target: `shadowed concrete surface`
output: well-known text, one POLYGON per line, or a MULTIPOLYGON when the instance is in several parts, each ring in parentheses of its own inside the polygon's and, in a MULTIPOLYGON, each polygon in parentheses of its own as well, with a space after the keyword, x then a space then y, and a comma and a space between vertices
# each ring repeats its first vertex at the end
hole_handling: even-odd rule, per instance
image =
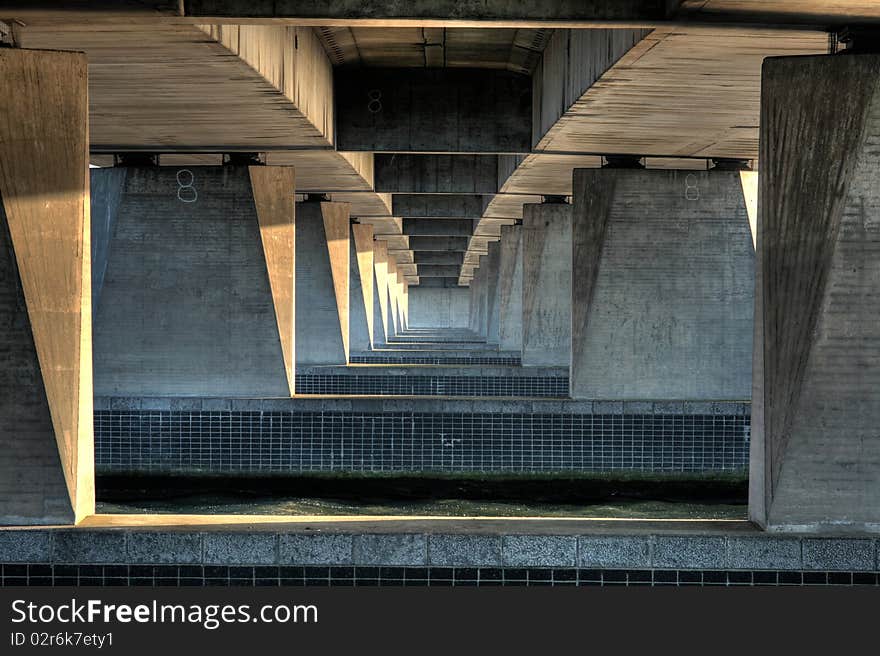
MULTIPOLYGON (((182 394, 195 396, 210 393, 290 395, 293 342, 291 327, 293 258, 285 249, 291 245, 293 214, 291 190, 269 170, 258 175, 259 189, 256 198, 248 167, 128 168, 114 232, 108 251, 105 279, 95 322, 95 388, 98 393, 182 394), (278 334, 284 325, 284 341, 278 334)), ((92 170, 95 177, 114 175, 113 170, 92 170)))
POLYGON ((499 345, 502 350, 520 350, 522 346, 522 230, 521 226, 503 226, 500 244, 499 277, 499 345))
POLYGON ((436 288, 424 287, 420 285, 411 289, 410 294, 411 315, 410 327, 438 327, 463 328, 468 326, 468 307, 470 296, 468 289, 461 287, 436 288))
POLYGON ((880 443, 876 430, 880 409, 876 347, 880 341, 878 322, 880 196, 876 179, 880 168, 880 55, 853 55, 849 56, 768 59, 765 64, 762 106, 762 143, 758 245, 759 254, 754 397, 760 407, 754 431, 752 518, 771 528, 880 527, 880 443))
POLYGON ((90 177, 91 221, 92 291, 92 305, 93 317, 100 303, 100 297, 108 260, 108 252, 115 229, 127 168, 119 167, 90 177))
POLYGON ((572 329, 571 392, 575 398, 749 399, 751 391, 752 326, 754 298, 754 253, 739 171, 689 172, 603 169, 575 171, 572 255, 572 329))
POLYGON ((373 225, 355 224, 350 227, 352 235, 350 261, 351 272, 350 303, 350 347, 351 351, 369 350, 373 345, 375 311, 373 225))
POLYGON ((91 256, 88 196, 86 59, 82 54, 0 49, 0 75, 16 92, 0 95, 0 250, 2 290, 2 333, 4 361, 0 399, 0 523, 28 523, 78 519, 94 512, 94 451, 92 425, 91 311, 91 256))
POLYGON ((524 206, 522 233, 523 285, 522 300, 522 349, 524 365, 553 366, 567 366, 570 362, 571 336, 571 277, 572 206, 567 204, 534 204, 524 206))
POLYGON ((290 395, 294 394, 295 314, 295 268, 294 264, 295 248, 295 204, 294 200, 295 170, 291 167, 250 166, 249 172, 272 297, 290 395))
POLYGON ((369 69, 339 70, 334 80, 338 117, 337 132, 339 149, 351 151, 524 152, 531 147, 532 91, 530 77, 504 71, 488 71, 476 69, 369 69))
POLYGON ((374 310, 379 315, 374 317, 374 334, 376 343, 384 344, 393 333, 393 328, 390 323, 388 285, 388 249, 385 241, 375 240, 374 246, 375 295, 374 310))
POLYGON ((348 361, 349 347, 349 283, 350 267, 349 204, 308 201, 297 204, 296 273, 296 302, 297 366, 315 364, 344 364, 348 361))

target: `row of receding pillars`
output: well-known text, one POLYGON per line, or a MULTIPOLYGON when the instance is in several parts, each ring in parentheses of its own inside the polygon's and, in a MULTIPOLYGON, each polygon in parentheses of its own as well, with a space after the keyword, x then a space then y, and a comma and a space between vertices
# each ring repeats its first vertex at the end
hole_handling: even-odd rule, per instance
MULTIPOLYGON (((763 69, 759 194, 751 297, 741 279, 740 258, 746 257, 742 180, 729 172, 591 171, 575 175, 572 206, 527 206, 522 229, 522 350, 528 363, 533 339, 570 350, 573 389, 601 399, 602 389, 581 388, 582 381, 643 377, 639 387, 714 384, 738 350, 753 354, 750 510, 752 518, 769 526, 792 529, 880 530, 880 323, 880 59, 877 55, 778 58, 766 61, 763 69), (724 327, 752 320, 746 305, 754 315, 754 348, 724 327), (676 359, 656 359, 668 346, 695 369, 669 368, 676 359), (685 258, 684 274, 672 265, 685 258), (627 303, 639 312, 619 312, 627 303)), ((4 520, 45 521, 84 516, 94 509, 91 383, 91 277, 85 56, 71 53, 0 50, 0 76, 14 92, 0 95, 0 192, 3 202, 2 241, 3 358, 0 362, 0 495, 4 520)), ((267 254, 274 234, 274 229, 261 233, 267 254)), ((325 224, 328 248, 338 241, 325 224)), ((736 385, 742 372, 734 370, 729 385, 736 385)), ((497 312, 494 299, 486 315, 497 312)))

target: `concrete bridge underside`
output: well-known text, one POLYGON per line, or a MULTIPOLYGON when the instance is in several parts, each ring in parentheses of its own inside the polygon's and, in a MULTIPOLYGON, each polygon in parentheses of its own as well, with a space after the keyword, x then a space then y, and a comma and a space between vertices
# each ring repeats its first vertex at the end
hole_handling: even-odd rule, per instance
POLYGON ((875 532, 880 527, 877 419, 876 267, 878 102, 877 4, 739 0, 510 3, 415 2, 389 9, 368 0, 332 3, 205 0, 106 3, 82 1, 61 12, 42 2, 4 5, 0 27, 0 70, 12 91, 0 97, 0 187, 8 358, 0 366, 5 390, 3 472, 23 466, 33 480, 10 476, 0 507, 5 523, 76 522, 94 514, 94 471, 120 472, 140 465, 112 428, 131 416, 144 465, 167 473, 169 452, 184 471, 229 474, 226 463, 185 453, 183 427, 205 423, 203 448, 210 454, 225 434, 208 430, 213 413, 225 413, 250 430, 246 470, 265 461, 289 476, 330 466, 353 472, 405 465, 415 471, 552 472, 751 473, 750 520, 768 530, 875 532), (278 457, 252 419, 275 414, 291 447, 278 457), (388 463, 366 447, 380 418, 389 417, 388 463), (625 442, 620 430, 659 427, 651 440, 625 442), (419 456, 393 449, 422 438, 419 456), (534 416, 545 416, 560 432, 546 435, 534 416), (444 459, 467 439, 469 456, 444 459), (626 448, 626 458, 604 458, 605 449, 626 448), (321 438, 306 445, 295 441, 304 430, 321 438), (150 412, 170 419, 151 426, 150 412))

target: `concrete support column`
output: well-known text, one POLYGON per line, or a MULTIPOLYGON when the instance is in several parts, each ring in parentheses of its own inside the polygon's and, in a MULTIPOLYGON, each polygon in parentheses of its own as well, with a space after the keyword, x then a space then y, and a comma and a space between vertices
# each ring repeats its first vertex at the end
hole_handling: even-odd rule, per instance
POLYGON ((5 84, 0 103, 0 343, 0 525, 68 523, 94 513, 94 467, 91 308, 91 259, 88 193, 88 140, 87 63, 85 54, 1 48, 0 53, 0 79, 5 84))
POLYGON ((307 201, 297 204, 296 259, 296 315, 297 365, 314 365, 347 364, 349 354, 350 238, 349 203, 307 201))
POLYGON ((499 346, 502 351, 520 351, 522 347, 522 227, 517 225, 506 225, 501 228, 499 271, 499 346))
POLYGON ((572 209, 569 204, 527 204, 523 206, 522 245, 523 258, 522 333, 523 346, 522 365, 547 366, 567 366, 570 361, 571 339, 571 237, 572 209))
POLYGON ((488 254, 486 258, 487 296, 487 343, 498 344, 500 340, 500 299, 499 290, 500 282, 499 278, 500 262, 500 244, 497 240, 488 243, 488 254))
POLYGON ((98 396, 290 396, 294 388, 294 256, 294 170, 290 167, 258 166, 197 166, 180 169, 172 167, 129 167, 124 170, 93 169, 94 187, 119 186, 118 201, 109 193, 92 198, 95 240, 106 247, 96 250, 96 266, 106 272, 92 291, 96 307, 94 335, 94 387, 98 396))
POLYGON ((382 240, 374 240, 374 270, 375 274, 374 303, 374 345, 385 345, 393 331, 389 311, 390 301, 388 291, 388 257, 387 243, 382 240))
POLYGON ((488 284, 486 255, 481 255, 478 260, 479 264, 475 272, 475 279, 478 283, 476 291, 476 313, 475 330, 480 337, 486 338, 488 325, 488 284))
POLYGON ((405 279, 402 283, 401 294, 402 306, 402 322, 405 329, 409 327, 409 284, 405 279))
POLYGON ((762 82, 755 340, 750 489, 750 516, 755 522, 775 530, 880 531, 880 320, 880 54, 771 58, 764 61, 762 82))
POLYGON ((389 314, 390 319, 389 326, 392 335, 397 335, 400 331, 399 313, 398 304, 398 273, 396 261, 392 257, 388 257, 388 281, 387 286, 389 314))
POLYGON ((570 389, 574 399, 745 400, 750 399, 754 273, 754 255, 746 201, 739 171, 670 171, 635 169, 579 169, 574 172, 572 246, 572 317, 570 389))
POLYGON ((373 345, 375 311, 373 231, 373 226, 369 224, 354 224, 351 228, 352 235, 350 257, 350 313, 349 317, 350 337, 350 350, 354 352, 369 351, 373 345))

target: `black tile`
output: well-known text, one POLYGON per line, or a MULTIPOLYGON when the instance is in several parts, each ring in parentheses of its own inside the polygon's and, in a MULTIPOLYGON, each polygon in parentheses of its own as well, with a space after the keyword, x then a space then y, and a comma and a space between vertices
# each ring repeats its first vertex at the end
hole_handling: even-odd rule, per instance
POLYGON ((777 571, 753 571, 753 581, 755 585, 777 585, 778 581, 777 571))
POLYGON ((702 584, 702 571, 679 570, 678 575, 678 580, 680 585, 698 585, 702 584))
POLYGON ((678 572, 674 570, 653 570, 653 579, 655 583, 673 584, 677 584, 678 580, 678 572))
POLYGON ((727 585, 727 573, 723 571, 703 571, 703 581, 704 585, 727 585))
POLYGON ((731 584, 736 584, 743 585, 752 583, 752 572, 748 571, 731 571, 727 573, 728 581, 731 584))
POLYGON ((803 585, 802 572, 791 572, 786 571, 782 572, 779 572, 779 585, 803 585))
POLYGON ((830 572, 828 575, 828 581, 830 585, 845 585, 847 586, 852 585, 853 577, 851 572, 830 572))
POLYGON ((826 585, 828 581, 827 573, 823 572, 803 572, 803 585, 826 585))
POLYGON ((650 583, 652 580, 652 572, 649 570, 627 570, 627 576, 629 584, 636 583, 650 583))

